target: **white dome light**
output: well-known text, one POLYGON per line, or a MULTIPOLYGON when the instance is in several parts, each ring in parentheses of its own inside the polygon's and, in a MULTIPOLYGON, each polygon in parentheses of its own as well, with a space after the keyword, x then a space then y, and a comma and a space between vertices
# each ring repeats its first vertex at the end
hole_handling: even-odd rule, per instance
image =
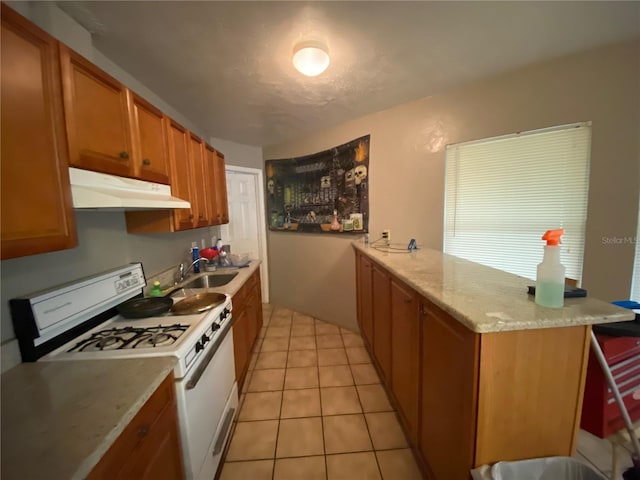
POLYGON ((301 42, 295 46, 292 60, 295 67, 299 72, 307 76, 314 77, 324 72, 330 63, 330 58, 326 46, 320 42, 301 42))

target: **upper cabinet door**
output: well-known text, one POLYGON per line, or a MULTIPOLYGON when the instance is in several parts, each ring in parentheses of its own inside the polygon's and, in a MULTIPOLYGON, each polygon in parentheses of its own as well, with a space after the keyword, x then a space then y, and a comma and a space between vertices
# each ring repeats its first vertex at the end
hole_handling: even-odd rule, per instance
POLYGON ((225 224, 229 223, 229 216, 227 192, 226 181, 225 161, 223 153, 216 151, 215 190, 217 210, 217 214, 219 214, 220 218, 219 224, 225 224))
POLYGON ((133 176, 134 171, 131 164, 131 145, 127 93, 127 89, 116 80, 64 45, 60 44, 60 53, 67 136, 69 145, 70 165, 78 167, 123 176, 133 176))
POLYGON ((205 144, 205 161, 206 183, 206 192, 205 190, 207 205, 208 217, 211 225, 220 225, 222 222, 222 213, 217 202, 217 187, 216 176, 217 154, 214 148, 207 144, 205 144))
POLYGON ((68 154, 65 136, 57 41, 2 3, 0 46, 1 66, 0 70, 1 112, 1 259, 5 259, 71 248, 77 245, 68 172, 68 154))
POLYGON ((193 228, 195 224, 194 196, 190 180, 192 172, 189 160, 189 132, 183 127, 167 117, 165 121, 167 125, 170 161, 171 169, 171 190, 173 195, 191 202, 191 209, 174 209, 174 226, 175 230, 181 230, 193 228))
POLYGON ((207 184, 207 180, 205 166, 205 159, 204 146, 202 140, 193 134, 189 134, 189 152, 192 174, 191 178, 192 184, 192 192, 191 201, 195 216, 195 227, 204 227, 209 225, 209 221, 207 213, 207 206, 206 189, 211 188, 207 184))
POLYGON ((132 133, 134 175, 139 179, 160 183, 168 184, 170 172, 167 139, 166 124, 163 113, 158 109, 134 93, 130 91, 130 113, 132 133))

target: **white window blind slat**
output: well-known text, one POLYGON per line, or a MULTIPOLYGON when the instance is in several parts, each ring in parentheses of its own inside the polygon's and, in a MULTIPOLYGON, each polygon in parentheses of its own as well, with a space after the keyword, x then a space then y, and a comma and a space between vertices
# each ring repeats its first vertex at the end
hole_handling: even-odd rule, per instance
POLYGON ((589 124, 580 124, 454 145, 447 147, 445 200, 444 252, 529 278, 535 279, 537 264, 542 260, 543 250, 542 233, 551 228, 564 228, 561 258, 569 278, 581 279, 584 248, 589 172, 590 140, 591 130, 589 124))

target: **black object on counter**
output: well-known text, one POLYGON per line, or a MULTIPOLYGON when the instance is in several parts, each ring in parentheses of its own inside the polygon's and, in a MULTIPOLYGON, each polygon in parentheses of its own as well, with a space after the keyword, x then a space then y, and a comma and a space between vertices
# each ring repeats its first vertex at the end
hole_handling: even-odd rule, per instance
MULTIPOLYGON (((587 291, 581 288, 575 287, 569 285, 565 285, 564 298, 581 298, 587 296, 587 291)), ((528 294, 535 295, 535 286, 528 286, 528 294)))

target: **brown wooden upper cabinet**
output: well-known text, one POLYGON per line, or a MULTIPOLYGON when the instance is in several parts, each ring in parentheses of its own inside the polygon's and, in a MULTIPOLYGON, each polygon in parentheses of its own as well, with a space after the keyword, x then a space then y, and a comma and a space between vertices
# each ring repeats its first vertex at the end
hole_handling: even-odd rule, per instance
MULTIPOLYGON (((192 173, 191 164, 189 160, 189 133, 185 128, 172 120, 167 118, 166 122, 168 126, 169 142, 169 155, 171 168, 172 194, 178 197, 192 202, 191 209, 177 209, 172 211, 175 217, 174 226, 174 230, 181 230, 193 228, 195 224, 195 214, 194 205, 192 199, 194 194, 192 184, 190 180, 192 173)), ((143 215, 148 212, 131 212, 143 215)), ((166 215, 170 212, 160 212, 166 215)))
POLYGON ((205 192, 208 211, 208 217, 212 225, 218 225, 222 223, 222 218, 221 205, 219 204, 217 188, 217 153, 215 149, 209 145, 205 143, 204 158, 206 185, 205 192))
POLYGON ((68 152, 64 129, 64 118, 58 56, 58 44, 56 40, 2 3, 1 12, 0 56, 1 126, 1 260, 70 248, 77 245, 68 170, 68 152))
POLYGON ((128 102, 128 92, 126 87, 65 45, 60 43, 60 61, 62 77, 66 125, 70 157, 70 165, 80 168, 128 177, 133 176, 132 154, 128 102))
POLYGON ((225 224, 229 223, 229 218, 228 201, 226 181, 225 158, 221 152, 216 151, 216 168, 214 190, 215 190, 217 214, 218 220, 216 224, 225 224))
POLYGON ((192 184, 192 194, 190 198, 191 205, 194 212, 194 227, 205 227, 209 225, 206 190, 213 187, 208 185, 205 167, 205 155, 204 146, 202 140, 191 132, 189 138, 189 158, 191 166, 192 175, 190 179, 192 184))
POLYGON ((212 147, 204 143, 201 139, 173 120, 165 116, 165 126, 168 136, 168 143, 171 187, 173 195, 191 202, 191 209, 184 209, 149 211, 129 211, 125 213, 128 233, 154 233, 178 231, 228 223, 228 205, 226 191, 226 180, 224 166, 224 157, 212 147))
POLYGON ((130 92, 129 102, 132 133, 133 161, 133 173, 136 178, 158 183, 169 184, 170 167, 167 140, 167 124, 164 120, 164 115, 161 111, 133 92, 130 92))

